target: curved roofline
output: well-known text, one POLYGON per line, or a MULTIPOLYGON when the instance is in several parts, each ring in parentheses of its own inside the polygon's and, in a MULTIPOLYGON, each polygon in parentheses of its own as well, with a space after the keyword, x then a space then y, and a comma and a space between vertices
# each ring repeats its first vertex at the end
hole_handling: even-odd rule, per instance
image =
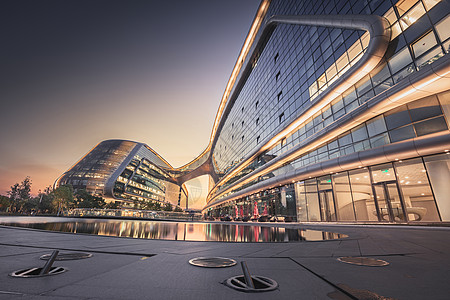
POLYGON ((196 158, 189 162, 175 169, 176 170, 180 170, 186 168, 190 165, 194 163, 211 150, 224 110, 228 101, 237 78, 246 59, 252 45, 261 26, 263 20, 266 15, 271 0, 262 0, 260 5, 257 11, 253 22, 250 28, 230 76, 217 111, 208 145, 196 158))
MULTIPOLYGON (((383 58, 385 54, 389 44, 391 32, 389 26, 389 22, 383 17, 375 15, 293 15, 288 16, 272 16, 266 23, 262 33, 259 38, 252 54, 252 57, 264 47, 274 30, 280 24, 287 24, 313 26, 360 30, 363 30, 369 33, 369 43, 362 57, 315 99, 313 104, 305 111, 300 114, 297 118, 288 124, 277 134, 273 137, 268 138, 263 142, 261 147, 236 166, 224 177, 219 182, 223 182, 236 174, 250 163, 254 159, 259 155, 270 148, 309 118, 315 114, 349 88, 365 76, 377 66, 383 58)), ((213 192, 218 188, 217 184, 209 193, 208 198, 210 198, 213 192)), ((248 60, 246 68, 251 68, 252 60, 248 60)), ((242 81, 247 78, 241 78, 242 81)))

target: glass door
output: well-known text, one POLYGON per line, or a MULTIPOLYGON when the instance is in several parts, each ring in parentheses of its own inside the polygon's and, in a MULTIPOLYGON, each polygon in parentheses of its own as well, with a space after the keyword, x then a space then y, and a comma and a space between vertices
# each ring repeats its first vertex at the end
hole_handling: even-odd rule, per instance
POLYGON ((403 209, 403 205, 402 201, 396 181, 387 181, 383 182, 377 183, 373 185, 374 189, 375 198, 377 202, 378 210, 378 215, 379 221, 396 222, 403 222, 407 221, 407 219, 403 209))
POLYGON ((329 190, 323 190, 319 191, 320 204, 321 212, 321 217, 322 221, 337 221, 336 216, 336 211, 333 194, 333 193, 331 189, 329 190))

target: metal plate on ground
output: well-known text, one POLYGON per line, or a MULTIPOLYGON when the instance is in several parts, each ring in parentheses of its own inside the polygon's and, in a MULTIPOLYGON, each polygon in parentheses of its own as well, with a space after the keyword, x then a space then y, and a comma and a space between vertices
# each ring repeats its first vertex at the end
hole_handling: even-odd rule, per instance
MULTIPOLYGON (((55 260, 58 261, 75 260, 88 258, 92 257, 92 254, 83 252, 63 252, 58 254, 55 260)), ((41 260, 49 260, 51 254, 45 254, 40 257, 41 260)))
POLYGON ((11 273, 9 275, 13 277, 24 278, 28 278, 41 277, 55 275, 63 273, 67 271, 67 268, 61 267, 52 267, 50 268, 48 273, 44 274, 40 274, 43 268, 33 267, 35 268, 30 268, 26 269, 18 270, 11 273))
POLYGON ((190 264, 196 266, 200 267, 213 268, 217 268, 230 267, 236 265, 236 261, 232 259, 228 258, 218 257, 197 257, 199 258, 194 258, 190 260, 189 261, 190 264))
POLYGON ((242 292, 253 293, 262 292, 266 292, 274 290, 278 288, 278 283, 272 279, 266 277, 255 275, 251 276, 251 279, 253 282, 254 287, 249 286, 247 283, 244 275, 238 275, 240 276, 235 276, 228 279, 225 282, 226 285, 234 289, 242 292))
POLYGON ((367 257, 342 257, 338 258, 338 262, 339 261, 350 264, 358 265, 363 266, 385 266, 389 265, 389 263, 383 260, 367 257))

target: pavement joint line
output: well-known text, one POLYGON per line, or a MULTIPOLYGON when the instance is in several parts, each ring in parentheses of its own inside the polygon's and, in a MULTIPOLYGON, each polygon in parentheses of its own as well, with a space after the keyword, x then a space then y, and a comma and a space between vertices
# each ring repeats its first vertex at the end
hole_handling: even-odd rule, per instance
POLYGON ((354 300, 359 300, 359 298, 355 297, 355 296, 337 285, 320 275, 315 272, 309 268, 305 266, 299 262, 295 260, 290 257, 286 257, 290 260, 304 269, 320 279, 324 281, 335 288, 337 290, 338 290, 343 293, 349 297, 354 300))
POLYGON ((95 253, 104 254, 124 255, 137 256, 145 256, 152 257, 150 256, 155 256, 158 254, 152 253, 154 254, 144 253, 135 253, 123 252, 103 251, 94 250, 78 249, 69 248, 53 247, 47 247, 30 245, 16 244, 0 243, 0 245, 6 246, 17 247, 25 247, 39 249, 56 249, 66 251, 82 251, 86 252, 87 251, 95 253))

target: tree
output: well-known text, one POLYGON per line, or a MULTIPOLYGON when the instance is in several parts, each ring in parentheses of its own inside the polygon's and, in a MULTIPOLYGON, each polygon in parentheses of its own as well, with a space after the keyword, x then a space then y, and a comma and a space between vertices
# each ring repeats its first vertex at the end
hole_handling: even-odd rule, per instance
POLYGON ((181 207, 177 206, 176 206, 174 210, 176 212, 183 212, 183 209, 181 207))
POLYGON ((165 211, 172 211, 173 207, 171 203, 167 202, 168 203, 165 203, 162 210, 165 211))
POLYGON ((96 196, 89 194, 86 190, 82 189, 78 190, 75 194, 75 201, 74 203, 75 207, 82 208, 104 208, 106 204, 104 199, 102 197, 96 196))
POLYGON ((6 211, 9 207, 11 203, 10 202, 10 198, 6 196, 2 195, 0 195, 0 210, 6 211))
POLYGON ((31 180, 29 176, 28 176, 20 183, 22 184, 16 183, 11 187, 10 186, 11 190, 7 192, 9 196, 11 210, 15 212, 17 211, 21 211, 26 202, 30 200, 31 196, 31 184, 32 184, 31 180))
POLYGON ((73 189, 71 185, 61 185, 53 191, 53 196, 54 196, 53 200, 54 206, 55 207, 57 211, 57 212, 58 217, 62 209, 71 207, 73 204, 73 189))

